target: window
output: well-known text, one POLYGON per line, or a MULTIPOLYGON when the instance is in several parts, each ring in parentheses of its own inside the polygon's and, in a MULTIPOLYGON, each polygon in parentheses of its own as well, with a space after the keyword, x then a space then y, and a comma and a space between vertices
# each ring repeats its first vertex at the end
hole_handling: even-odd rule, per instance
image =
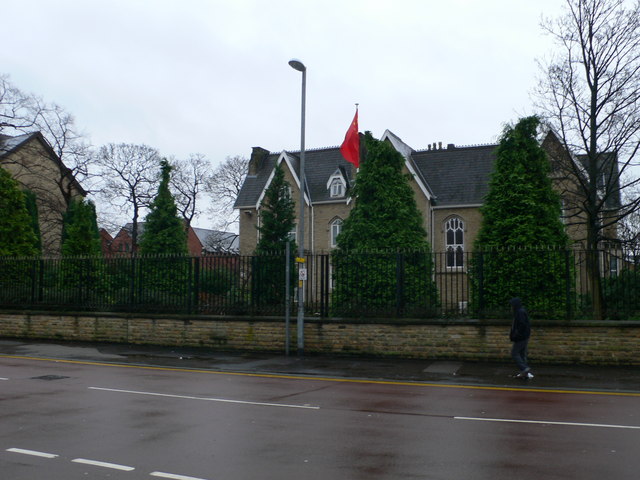
POLYGON ((341 232, 343 223, 342 219, 338 218, 332 221, 330 225, 330 247, 334 249, 337 245, 337 237, 341 232))
POLYGON ((618 258, 615 256, 611 256, 610 261, 610 276, 613 277, 617 277, 618 275, 618 258))
POLYGON ((445 225, 446 262, 447 268, 460 268, 464 266, 464 222, 458 217, 453 217, 448 219, 445 225))
POLYGON ((289 232, 288 237, 290 241, 290 242, 295 243, 297 240, 297 225, 298 224, 294 225, 291 231, 289 232))
POLYGON ((344 196, 345 190, 344 185, 341 179, 337 178, 336 178, 331 181, 330 188, 330 196, 333 197, 340 197, 344 196))

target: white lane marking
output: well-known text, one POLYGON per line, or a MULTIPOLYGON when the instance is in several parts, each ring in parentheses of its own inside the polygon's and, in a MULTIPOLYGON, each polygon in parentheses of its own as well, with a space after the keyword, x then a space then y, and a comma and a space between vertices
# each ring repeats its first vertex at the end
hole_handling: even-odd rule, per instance
POLYGON ((6 381, 10 379, 6 378, 0 377, 0 381, 6 381))
POLYGON ((40 457, 52 459, 58 457, 58 455, 49 453, 36 451, 17 448, 10 448, 6 451, 10 452, 40 457))
POLYGON ((282 404, 274 403, 256 402, 237 400, 204 397, 186 396, 182 395, 166 394, 149 392, 125 390, 97 387, 88 387, 89 389, 110 392, 134 394, 172 398, 209 401, 215 402, 262 406, 308 409, 319 410, 321 407, 308 405, 300 405, 282 404))
POLYGON ((204 479, 194 477, 179 475, 169 473, 159 472, 153 472, 149 474, 151 475, 150 476, 160 477, 175 480, 206 480, 204 479))
POLYGON ((640 426, 613 425, 609 424, 578 423, 572 422, 542 421, 507 419, 480 418, 470 417, 454 417, 455 420, 480 421, 492 422, 513 423, 535 424, 548 425, 573 426, 603 428, 632 429, 640 430, 640 426))
POLYGON ((71 462, 101 467, 119 470, 126 471, 132 471, 136 468, 127 466, 115 464, 86 459, 80 458, 71 460, 73 461, 71 462))

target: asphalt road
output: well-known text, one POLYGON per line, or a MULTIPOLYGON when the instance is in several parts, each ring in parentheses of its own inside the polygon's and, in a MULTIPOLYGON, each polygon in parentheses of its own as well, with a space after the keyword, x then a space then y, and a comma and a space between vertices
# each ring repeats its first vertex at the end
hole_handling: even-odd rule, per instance
POLYGON ((640 393, 634 392, 560 390, 519 386, 463 385, 357 379, 341 377, 326 378, 160 366, 128 365, 86 360, 50 359, 5 354, 0 356, 0 478, 8 480, 143 479, 209 480, 330 479, 637 479, 640 468, 640 393))

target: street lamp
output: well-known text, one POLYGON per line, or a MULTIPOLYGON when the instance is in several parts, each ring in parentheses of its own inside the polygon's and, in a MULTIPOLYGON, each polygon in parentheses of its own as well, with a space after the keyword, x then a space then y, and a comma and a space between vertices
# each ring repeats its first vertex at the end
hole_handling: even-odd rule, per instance
POLYGON ((300 212, 299 216, 298 255, 297 261, 298 265, 298 303, 297 326, 297 351, 300 356, 304 354, 304 291, 301 271, 307 272, 304 263, 304 217, 305 207, 304 203, 305 181, 305 114, 306 92, 306 67, 299 59, 291 59, 288 63, 294 69, 302 73, 302 89, 301 112, 301 136, 300 171, 299 175, 300 179, 300 191, 299 200, 300 212))

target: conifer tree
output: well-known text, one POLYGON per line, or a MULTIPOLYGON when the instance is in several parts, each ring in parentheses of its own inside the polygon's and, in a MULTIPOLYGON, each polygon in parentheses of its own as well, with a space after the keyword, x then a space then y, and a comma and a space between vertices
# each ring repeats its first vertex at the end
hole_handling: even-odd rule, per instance
POLYGON ((0 216, 0 256, 33 256, 39 253, 36 247, 37 239, 32 227, 32 220, 27 209, 24 193, 20 189, 18 184, 5 169, 0 168, 0 212, 3 212, 0 216))
POLYGON ((97 256, 101 255, 101 242, 97 222, 95 207, 92 201, 81 199, 72 199, 63 219, 62 248, 62 254, 65 256, 97 256))
POLYGON ((82 199, 72 199, 63 217, 63 226, 61 251, 64 257, 63 266, 60 270, 60 283, 59 288, 66 291, 69 299, 77 303, 90 303, 104 277, 100 272, 104 266, 101 257, 101 241, 97 224, 95 206, 91 201, 82 199))
POLYGON ((28 211, 31 218, 31 225, 36 238, 35 245, 36 250, 38 255, 40 255, 42 251, 42 245, 40 228, 39 223, 39 217, 35 193, 29 190, 24 190, 23 192, 25 196, 25 203, 28 211))
POLYGON ((473 263, 475 300, 482 303, 481 307, 490 311, 508 308, 509 297, 522 297, 530 311, 555 309, 559 311, 566 300, 565 255, 568 239, 561 218, 560 196, 553 190, 550 175, 550 164, 536 137, 540 122, 536 116, 522 118, 514 125, 507 126, 502 134, 496 153, 496 161, 485 203, 481 209, 483 216, 482 224, 474 245, 475 256, 473 263))
POLYGON ((5 257, 21 257, 38 255, 37 238, 32 228, 31 219, 26 206, 25 197, 18 184, 4 168, 0 167, 0 298, 9 303, 17 302, 18 304, 30 295, 32 267, 31 263, 20 259, 2 258, 5 257))
POLYGON ((170 297, 175 297, 169 304, 180 308, 180 301, 190 301, 187 294, 191 280, 190 275, 190 258, 188 257, 187 238, 183 222, 178 215, 176 203, 172 194, 169 189, 171 166, 164 158, 161 162, 161 179, 158 191, 150 207, 150 211, 146 217, 144 229, 140 245, 140 252, 145 258, 140 259, 140 278, 142 302, 156 303, 159 297, 165 300, 170 297))
MULTIPOLYGON (((256 248, 256 253, 260 254, 271 253, 280 253, 284 252, 286 244, 295 225, 295 204, 290 195, 290 184, 285 180, 284 171, 279 164, 274 169, 274 175, 270 184, 265 193, 265 196, 261 206, 260 214, 261 224, 258 228, 260 234, 260 238, 256 248)), ((292 250, 296 249, 292 244, 292 250)))
POLYGON ((433 271, 432 252, 408 177, 402 173, 404 158, 390 143, 377 140, 368 131, 365 135, 365 155, 352 194, 355 199, 355 206, 343 224, 342 231, 337 239, 338 248, 334 255, 334 274, 336 285, 333 293, 334 309, 343 314, 360 311, 359 303, 373 307, 382 315, 386 309, 403 314, 428 314, 437 304, 437 290, 431 278, 433 271))
POLYGON ((140 245, 140 254, 165 254, 186 255, 188 251, 187 246, 187 239, 183 223, 178 214, 175 200, 169 189, 171 166, 164 158, 161 162, 161 181, 156 196, 150 206, 150 211, 146 217, 144 229, 140 245))
MULTIPOLYGON (((290 240, 290 235, 295 226, 295 204, 290 195, 290 186, 284 175, 284 171, 280 165, 276 165, 274 169, 274 175, 270 184, 266 191, 260 210, 260 227, 258 227, 260 238, 257 245, 253 268, 253 285, 254 303, 275 305, 283 302, 285 296, 286 244, 290 241, 290 254, 292 259, 297 248, 295 242, 290 240)), ((296 276, 292 273, 290 279, 292 286, 296 276)), ((291 272, 295 264, 291 262, 291 272)))

